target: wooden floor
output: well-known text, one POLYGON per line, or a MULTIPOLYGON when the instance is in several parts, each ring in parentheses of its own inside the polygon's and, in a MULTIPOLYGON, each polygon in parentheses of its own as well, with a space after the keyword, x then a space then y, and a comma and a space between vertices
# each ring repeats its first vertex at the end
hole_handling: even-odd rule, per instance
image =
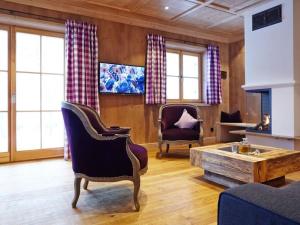
MULTIPOLYGON (((154 148, 148 152, 150 157, 148 173, 142 177, 140 198, 141 208, 140 212, 135 212, 132 199, 132 183, 128 182, 106 183, 91 183, 88 191, 82 190, 76 209, 71 209, 71 202, 73 195, 73 175, 70 162, 59 159, 0 165, 0 225, 58 225, 62 224, 117 225, 129 224, 148 225, 161 225, 165 224, 180 225, 192 224, 199 225, 216 225, 218 195, 225 188, 205 181, 200 176, 204 173, 201 169, 189 166, 188 150, 179 150, 183 153, 156 160, 154 148)), ((289 175, 290 180, 300 180, 300 172, 289 175)))

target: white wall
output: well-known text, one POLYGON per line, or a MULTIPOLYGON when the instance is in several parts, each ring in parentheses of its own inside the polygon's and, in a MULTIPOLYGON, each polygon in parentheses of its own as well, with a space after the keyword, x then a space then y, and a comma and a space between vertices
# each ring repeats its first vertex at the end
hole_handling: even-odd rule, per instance
POLYGON ((245 71, 246 75, 245 80, 245 87, 258 88, 272 88, 272 134, 286 136, 300 136, 300 43, 300 0, 273 0, 248 11, 245 15, 245 71), (275 6, 282 4, 282 22, 252 32, 252 15, 275 6))
POLYGON ((294 45, 294 78, 299 84, 300 80, 300 25, 300 2, 299 0, 294 0, 294 9, 293 16, 294 14, 293 31, 294 31, 293 35, 294 45))
POLYGON ((263 84, 288 83, 293 81, 293 62, 292 58, 293 54, 293 0, 274 0, 249 11, 245 16, 245 71, 246 75, 245 80, 246 85, 263 84), (278 5, 282 3, 282 9, 283 21, 279 23, 258 30, 252 31, 252 15, 278 5))
POLYGON ((287 136, 295 136, 294 125, 294 88, 292 87, 280 87, 278 88, 272 88, 272 134, 276 135, 287 136))
POLYGON ((300 85, 298 84, 297 84, 294 89, 294 120, 294 127, 295 131, 294 132, 295 136, 300 136, 300 85))

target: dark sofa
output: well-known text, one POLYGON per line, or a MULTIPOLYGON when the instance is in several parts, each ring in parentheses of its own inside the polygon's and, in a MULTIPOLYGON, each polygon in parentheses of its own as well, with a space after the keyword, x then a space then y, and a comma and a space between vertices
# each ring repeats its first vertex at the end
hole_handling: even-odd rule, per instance
POLYGON ((248 184, 227 190, 220 194, 218 210, 218 225, 300 225, 300 182, 296 182, 281 188, 276 188, 261 184, 248 184))

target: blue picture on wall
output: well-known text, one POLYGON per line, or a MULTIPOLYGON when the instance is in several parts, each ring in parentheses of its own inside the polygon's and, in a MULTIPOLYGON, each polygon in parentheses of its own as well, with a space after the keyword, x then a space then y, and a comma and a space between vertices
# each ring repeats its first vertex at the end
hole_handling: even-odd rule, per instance
POLYGON ((99 89, 100 93, 104 93, 127 94, 144 94, 145 88, 145 78, 144 67, 126 65, 116 64, 104 63, 100 63, 99 74, 99 89))

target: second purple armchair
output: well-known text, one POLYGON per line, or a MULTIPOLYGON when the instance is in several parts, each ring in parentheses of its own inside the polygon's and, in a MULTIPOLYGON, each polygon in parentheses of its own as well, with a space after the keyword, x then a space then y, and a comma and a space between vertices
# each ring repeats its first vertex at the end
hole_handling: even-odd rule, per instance
POLYGON ((166 151, 168 154, 170 144, 188 144, 190 149, 192 143, 197 143, 201 145, 203 144, 203 130, 202 126, 203 120, 200 119, 200 115, 198 107, 190 104, 165 104, 160 107, 159 113, 159 117, 158 122, 159 122, 158 129, 158 142, 160 151, 159 156, 160 158, 162 155, 162 145, 166 144, 167 148, 166 151), (194 127, 190 128, 180 128, 174 125, 180 118, 184 110, 185 108, 189 114, 193 117, 198 120, 194 127))

